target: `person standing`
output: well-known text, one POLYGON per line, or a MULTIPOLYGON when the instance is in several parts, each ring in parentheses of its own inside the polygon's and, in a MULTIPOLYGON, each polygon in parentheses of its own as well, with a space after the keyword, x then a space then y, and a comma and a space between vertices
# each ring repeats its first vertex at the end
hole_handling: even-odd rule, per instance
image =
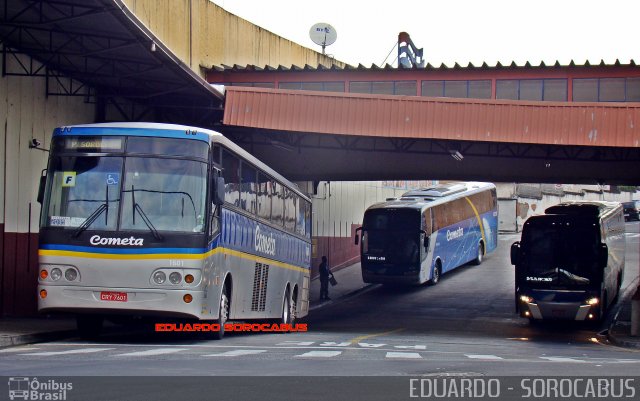
POLYGON ((328 288, 330 272, 328 265, 326 256, 322 256, 322 261, 319 266, 320 281, 321 285, 320 294, 320 300, 330 300, 328 293, 328 288))

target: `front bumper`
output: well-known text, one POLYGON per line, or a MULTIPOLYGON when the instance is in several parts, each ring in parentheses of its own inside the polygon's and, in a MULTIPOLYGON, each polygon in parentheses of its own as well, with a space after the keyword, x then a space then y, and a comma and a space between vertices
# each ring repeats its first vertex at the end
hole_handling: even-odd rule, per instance
POLYGON ((204 295, 203 291, 183 290, 145 289, 92 287, 45 285, 40 284, 38 288, 38 295, 42 290, 46 290, 46 297, 38 296, 38 310, 45 313, 54 312, 88 313, 105 314, 121 314, 170 316, 188 318, 201 318, 204 310, 204 295), (101 300, 102 292, 121 293, 126 293, 127 301, 101 300), (193 299, 188 304, 184 299, 185 294, 190 294, 193 299))

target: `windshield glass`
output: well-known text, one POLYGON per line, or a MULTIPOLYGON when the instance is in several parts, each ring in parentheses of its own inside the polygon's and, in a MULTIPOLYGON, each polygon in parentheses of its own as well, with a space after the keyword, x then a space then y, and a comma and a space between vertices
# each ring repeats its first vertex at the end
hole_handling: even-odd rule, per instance
POLYGON ((364 236, 363 241, 363 253, 369 256, 368 260, 390 263, 413 263, 419 260, 420 214, 417 210, 399 209, 374 209, 366 212, 363 223, 364 236))
POLYGON ((122 209, 121 230, 149 230, 150 228, 145 221, 145 217, 159 231, 203 232, 206 188, 206 164, 194 161, 173 159, 141 158, 131 157, 126 159, 126 168, 124 176, 124 188, 122 198, 123 205, 122 209))
POLYGON ((53 158, 49 175, 50 187, 50 197, 44 213, 42 225, 46 227, 62 227, 75 228, 81 226, 87 218, 96 213, 97 218, 91 225, 91 229, 115 230, 120 199, 119 192, 119 178, 121 173, 123 161, 123 157, 87 157, 65 156, 53 158))
POLYGON ((50 195, 43 216, 42 226, 108 231, 127 230, 194 232, 203 232, 205 208, 207 164, 188 160, 105 156, 61 156, 52 158, 49 174, 50 195))
POLYGON ((578 287, 588 286, 598 280, 598 265, 599 233, 596 224, 579 224, 562 222, 549 226, 528 227, 524 230, 522 239, 523 265, 526 269, 526 280, 543 286, 578 287))

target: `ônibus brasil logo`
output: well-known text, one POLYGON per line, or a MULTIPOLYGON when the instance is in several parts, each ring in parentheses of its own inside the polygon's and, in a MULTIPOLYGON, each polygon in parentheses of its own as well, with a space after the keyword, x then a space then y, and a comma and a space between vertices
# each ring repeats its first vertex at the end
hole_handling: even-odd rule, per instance
POLYGON ((73 388, 73 384, 69 382, 63 382, 58 379, 49 379, 41 381, 37 378, 21 377, 10 377, 8 381, 9 399, 12 400, 18 399, 27 400, 57 400, 61 401, 66 400, 68 394, 73 388))

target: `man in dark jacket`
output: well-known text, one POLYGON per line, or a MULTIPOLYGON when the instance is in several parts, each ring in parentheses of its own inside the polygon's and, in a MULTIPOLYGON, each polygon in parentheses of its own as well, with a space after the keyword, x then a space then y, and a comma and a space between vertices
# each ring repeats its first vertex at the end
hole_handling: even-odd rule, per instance
POLYGON ((326 256, 322 256, 322 261, 319 266, 320 281, 321 285, 320 294, 320 300, 330 300, 328 293, 328 285, 329 281, 330 271, 328 267, 327 258, 326 256))

